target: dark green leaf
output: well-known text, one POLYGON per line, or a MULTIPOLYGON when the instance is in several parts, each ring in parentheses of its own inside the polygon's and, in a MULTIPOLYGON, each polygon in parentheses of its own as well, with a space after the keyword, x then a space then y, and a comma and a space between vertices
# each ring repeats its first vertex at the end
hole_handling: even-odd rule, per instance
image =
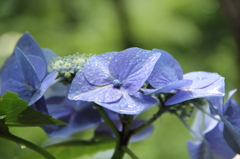
POLYGON ((12 92, 8 92, 0 98, 0 118, 4 118, 6 126, 35 126, 54 125, 67 125, 67 124, 63 122, 53 118, 50 116, 43 114, 40 112, 35 110, 30 106, 27 105, 27 102, 20 98, 19 99, 17 94, 12 92))
MULTIPOLYGON (((90 156, 98 152, 103 151, 114 148, 115 144, 115 139, 111 139, 113 138, 109 139, 108 139, 96 142, 86 141, 79 140, 71 141, 66 142, 52 145, 44 148, 45 149, 58 159, 68 159, 79 158, 85 156, 90 156)), ((40 155, 34 152, 34 153, 27 155, 21 158, 22 159, 27 159, 31 158, 38 159, 44 159, 40 155)))

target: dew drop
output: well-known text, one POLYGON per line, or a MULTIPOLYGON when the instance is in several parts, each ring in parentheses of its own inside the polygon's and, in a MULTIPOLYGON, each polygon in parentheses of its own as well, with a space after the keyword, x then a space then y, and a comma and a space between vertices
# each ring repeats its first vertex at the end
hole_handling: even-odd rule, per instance
POLYGON ((26 148, 26 146, 21 144, 17 144, 19 148, 20 147, 22 149, 26 148))

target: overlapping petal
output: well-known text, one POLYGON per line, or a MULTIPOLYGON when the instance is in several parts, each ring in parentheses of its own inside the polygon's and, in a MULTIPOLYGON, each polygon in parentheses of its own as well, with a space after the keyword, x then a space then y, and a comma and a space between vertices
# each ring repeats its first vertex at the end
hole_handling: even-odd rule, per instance
POLYGON ((120 52, 114 56, 109 65, 109 70, 112 76, 119 80, 122 84, 122 85, 128 92, 131 95, 135 94, 142 86, 147 79, 151 73, 155 64, 159 58, 161 54, 156 52, 145 50, 138 48, 130 48, 120 52))
MULTIPOLYGON (((191 159, 197 159, 201 158, 212 159, 216 158, 221 159, 227 159, 232 158, 236 155, 235 154, 227 144, 225 140, 224 139, 223 134, 220 128, 219 124, 221 124, 221 123, 205 114, 203 123, 203 116, 202 112, 198 111, 195 118, 192 131, 193 130, 197 136, 196 137, 193 133, 194 141, 189 141, 188 140, 187 145, 191 159)), ((210 112, 209 108, 205 111, 210 112)))
POLYGON ((41 84, 40 82, 37 74, 34 67, 32 65, 28 58, 23 54, 19 48, 16 48, 15 52, 14 52, 18 62, 20 63, 19 66, 21 67, 23 76, 24 76, 26 85, 27 85, 33 89, 39 89, 41 84))
POLYGON ((131 96, 125 91, 123 91, 123 97, 118 100, 119 101, 105 103, 97 102, 96 103, 110 110, 118 113, 121 114, 135 115, 140 114, 140 113, 154 104, 157 103, 157 100, 151 97, 138 92, 135 95, 131 96))
POLYGON ((90 84, 86 79, 84 75, 83 71, 79 71, 76 75, 72 82, 71 87, 69 91, 68 98, 72 100, 95 101, 93 102, 113 102, 119 100, 122 96, 122 94, 120 90, 113 87, 113 85, 102 86, 95 86, 90 84))
POLYGON ((156 88, 160 88, 169 83, 183 79, 183 74, 182 69, 178 62, 168 53, 165 51, 157 49, 154 49, 153 51, 162 53, 161 54, 161 58, 158 59, 152 72, 148 79, 148 81, 151 85, 152 87, 156 88))
POLYGON ((83 71, 85 77, 90 84, 98 86, 102 86, 106 85, 111 84, 114 79, 111 75, 109 71, 108 66, 111 60, 117 53, 118 52, 111 52, 103 54, 99 55, 95 55, 93 56, 85 63, 83 71))
POLYGON ((176 94, 165 103, 165 105, 171 105, 183 102, 184 101, 191 100, 191 99, 207 97, 223 96, 225 95, 224 84, 224 78, 222 77, 218 78, 217 79, 217 80, 212 83, 212 79, 211 82, 202 82, 206 84, 204 85, 200 84, 199 80, 193 81, 193 86, 188 86, 185 88, 180 89, 176 94))

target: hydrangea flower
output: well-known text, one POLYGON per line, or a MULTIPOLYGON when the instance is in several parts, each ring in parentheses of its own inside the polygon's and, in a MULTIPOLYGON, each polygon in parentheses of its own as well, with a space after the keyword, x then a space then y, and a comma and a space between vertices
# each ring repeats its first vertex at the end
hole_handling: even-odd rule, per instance
POLYGON ((117 113, 134 115, 138 114, 148 107, 152 105, 157 102, 154 98, 150 97, 138 92, 145 82, 151 73, 154 66, 160 56, 160 53, 141 49, 139 48, 129 48, 118 53, 116 52, 112 52, 99 55, 92 56, 85 64, 83 70, 78 72, 75 78, 74 78, 68 95, 69 99, 74 100, 91 101, 117 113))
POLYGON ((189 141, 188 140, 187 145, 189 152, 190 158, 193 159, 197 159, 201 158, 206 159, 215 159, 213 158, 222 159, 228 159, 232 158, 236 155, 228 145, 225 140, 223 136, 223 134, 220 128, 221 123, 205 114, 203 119, 203 115, 201 111, 197 111, 192 129, 195 133, 195 134, 196 135, 192 134, 194 139, 193 141, 189 141))
MULTIPOLYGON (((48 135, 49 137, 54 138, 66 138, 77 132, 85 130, 93 127, 100 124, 101 122, 101 117, 98 112, 98 111, 91 106, 95 103, 89 102, 77 101, 69 100, 66 95, 64 95, 56 96, 56 95, 49 97, 46 101, 48 110, 50 115, 55 118, 60 120, 66 123, 68 123, 68 125, 57 125, 54 130, 50 133, 48 135)), ((67 91, 63 90, 63 89, 67 89, 66 86, 60 85, 59 87, 65 92, 67 91)), ((57 89, 58 92, 61 89, 57 89)))
POLYGON ((236 101, 232 99, 233 94, 237 91, 235 90, 231 91, 230 91, 228 100, 227 101, 224 106, 223 103, 223 98, 212 97, 208 98, 209 102, 217 109, 217 113, 221 118, 223 121, 224 125, 223 129, 223 133, 224 137, 228 144, 232 149, 235 152, 239 154, 240 152, 240 116, 239 118, 240 111, 240 107, 236 101))
POLYGON ((163 93, 167 93, 174 92, 175 93, 177 89, 188 86, 193 82, 190 80, 183 79, 183 74, 182 69, 178 62, 168 53, 165 51, 157 49, 153 49, 153 51, 162 53, 161 54, 161 58, 159 58, 155 65, 153 70, 147 81, 148 81, 151 86, 155 88, 156 89, 141 89, 147 94, 163 93))
POLYGON ((27 101, 29 105, 34 105, 35 109, 41 111, 47 115, 47 111, 43 95, 46 90, 51 84, 55 79, 57 75, 57 71, 47 75, 47 62, 43 53, 41 49, 35 41, 29 34, 30 33, 25 33, 19 40, 17 44, 13 54, 6 60, 0 71, 0 95, 3 95, 6 91, 10 91, 18 93, 19 97, 27 101))
POLYGON ((197 98, 209 97, 218 96, 223 96, 225 95, 224 86, 224 78, 219 75, 216 73, 212 73, 200 71, 198 72, 192 72, 185 74, 184 73, 183 79, 190 80, 192 81, 192 84, 188 86, 181 88, 178 89, 177 93, 166 102, 165 105, 171 105, 183 102, 189 100, 197 98))

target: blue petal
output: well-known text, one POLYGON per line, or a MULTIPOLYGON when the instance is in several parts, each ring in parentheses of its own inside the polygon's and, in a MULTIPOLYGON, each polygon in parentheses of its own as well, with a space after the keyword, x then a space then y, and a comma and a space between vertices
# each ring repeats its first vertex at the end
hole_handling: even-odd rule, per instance
POLYGON ((144 93, 150 95, 150 94, 163 93, 170 93, 171 91, 183 88, 192 84, 192 81, 190 80, 177 80, 179 81, 174 81, 169 83, 158 89, 141 89, 144 93))
POLYGON ((111 74, 112 75, 121 82, 122 82, 122 87, 124 87, 128 92, 131 95, 135 94, 142 86, 144 84, 151 73, 155 64, 159 58, 160 57, 160 53, 155 52, 141 49, 139 48, 130 48, 120 52, 114 56, 109 65, 109 70, 111 74))
POLYGON ((85 64, 83 69, 84 75, 88 82, 93 85, 100 86, 106 85, 108 84, 112 84, 112 82, 114 79, 110 74, 109 69, 108 71, 108 66, 111 60, 117 53, 118 52, 109 52, 111 53, 107 53, 99 55, 92 56, 85 64))
POLYGON ((48 74, 45 78, 41 84, 40 90, 39 88, 33 95, 28 103, 28 105, 32 105, 34 103, 40 98, 41 98, 50 85, 53 83, 58 74, 58 72, 53 72, 49 74, 48 74))
POLYGON ((36 72, 34 68, 26 56, 22 53, 20 49, 16 48, 14 53, 15 53, 16 56, 18 61, 19 61, 20 65, 21 65, 22 73, 25 79, 25 83, 31 87, 35 89, 39 89, 40 85, 40 82, 36 72))
POLYGON ((90 84, 86 79, 84 75, 83 71, 80 70, 76 75, 73 80, 71 84, 70 90, 69 91, 68 98, 72 100, 79 100, 78 97, 80 94, 93 90, 97 89, 96 88, 96 87, 90 84))
POLYGON ((116 88, 115 88, 111 85, 107 86, 103 86, 103 87, 80 94, 75 98, 74 99, 74 100, 78 99, 79 100, 91 102, 91 101, 94 102, 114 102, 118 100, 122 97, 122 94, 120 90, 116 88))
POLYGON ((212 130, 205 134, 205 138, 207 141, 209 145, 209 148, 214 157, 214 158, 221 159, 228 159, 232 158, 237 154, 233 152, 233 151, 228 145, 223 137, 223 133, 220 130, 218 125, 216 125, 212 130))
MULTIPOLYGON (((139 132, 131 137, 130 140, 130 142, 137 142, 142 140, 148 137, 152 134, 153 130, 153 125, 149 125, 149 126, 139 132)), ((139 126, 145 122, 147 121, 141 120, 134 120, 132 124, 131 129, 137 128, 139 126)))
POLYGON ((64 138, 68 137, 73 134, 77 132, 85 130, 97 125, 100 124, 101 120, 101 117, 97 111, 90 106, 87 107, 80 111, 72 111, 72 113, 62 117, 58 118, 60 120, 65 122, 69 124, 70 125, 59 125, 56 130, 49 134, 49 137, 54 138, 64 138))
POLYGON ((236 101, 232 99, 232 95, 236 92, 234 91, 232 92, 231 92, 230 96, 227 102, 226 103, 224 112, 224 116, 220 115, 224 123, 224 132, 223 130, 225 140, 226 140, 229 145, 236 153, 240 153, 240 117, 239 119, 240 108, 236 101))
POLYGON ((23 51, 25 55, 34 55, 40 57, 45 63, 46 66, 47 64, 46 60, 41 49, 37 43, 31 36, 28 32, 25 32, 23 36, 21 37, 17 43, 16 47, 20 48, 21 51, 22 49, 22 53, 23 51))
POLYGON ((45 98, 42 96, 41 98, 34 103, 33 108, 38 111, 42 112, 44 114, 48 115, 48 110, 46 104, 45 98))
POLYGON ((191 159, 214 159, 209 149, 209 146, 207 142, 205 141, 201 142, 203 141, 188 141, 187 144, 188 151, 191 159))
POLYGON ((183 102, 184 101, 191 100, 191 99, 207 97, 216 96, 223 96, 225 95, 224 86, 224 79, 222 76, 219 80, 208 86, 200 89, 191 89, 181 90, 178 92, 164 104, 167 105, 171 105, 183 102))
POLYGON ((31 55, 27 55, 29 56, 26 56, 32 65, 37 74, 39 81, 42 81, 46 75, 46 71, 47 65, 45 65, 44 61, 40 58, 37 56, 31 55))
MULTIPOLYGON (((219 113, 223 115, 223 107, 224 103, 223 105, 224 101, 224 97, 222 96, 218 97, 220 96, 215 96, 211 97, 208 97, 207 99, 210 104, 211 102, 211 106, 212 105, 217 109, 219 113)), ((210 106, 211 114, 218 114, 215 110, 211 109, 213 108, 211 107, 210 106)))
POLYGON ((98 104, 110 110, 120 114, 136 115, 147 109, 154 104, 157 103, 157 100, 151 97, 138 92, 134 95, 133 96, 129 96, 126 91, 125 93, 123 90, 123 97, 117 101, 115 102, 107 103, 95 102, 98 104))
POLYGON ((58 56, 51 50, 47 48, 42 48, 42 51, 46 59, 47 64, 49 64, 49 62, 54 60, 55 59, 53 58, 58 56))
POLYGON ((226 141, 231 148, 234 152, 239 154, 240 152, 240 135, 239 131, 237 131, 234 127, 229 121, 224 118, 222 119, 224 123, 224 129, 223 134, 226 141))
POLYGON ((152 87, 157 88, 163 87, 165 85, 174 81, 182 80, 183 78, 182 68, 181 67, 177 61, 168 53, 162 50, 154 49, 153 51, 162 53, 161 54, 161 56, 156 63, 152 72, 148 79, 148 81, 152 87))
POLYGON ((198 72, 192 72, 185 74, 184 75, 184 79, 192 80, 193 82, 191 86, 188 88, 195 89, 206 87, 210 85, 220 79, 221 76, 216 73, 212 73, 200 71, 198 72))
POLYGON ((118 89, 113 87, 113 85, 111 85, 100 87, 94 86, 88 83, 88 82, 83 75, 83 71, 79 71, 72 82, 68 97, 69 99, 74 100, 90 101, 97 102, 112 102, 116 101, 120 99, 122 95, 121 91, 118 89))

